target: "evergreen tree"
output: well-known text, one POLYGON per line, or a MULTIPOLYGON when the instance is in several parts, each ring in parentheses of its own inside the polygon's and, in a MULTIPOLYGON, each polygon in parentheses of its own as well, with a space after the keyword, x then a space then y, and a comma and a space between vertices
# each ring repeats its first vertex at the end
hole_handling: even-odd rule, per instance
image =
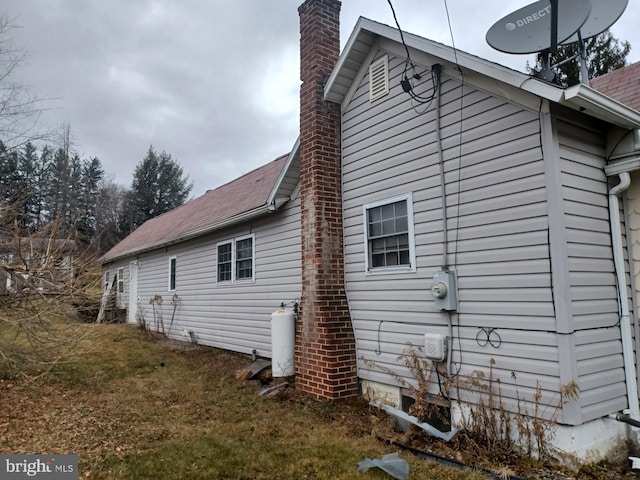
MULTIPOLYGON (((589 79, 602 75, 623 67, 626 63, 626 58, 632 48, 628 41, 621 41, 614 37, 608 29, 600 34, 585 40, 586 57, 589 79)), ((564 86, 571 86, 580 83, 579 43, 572 43, 558 46, 557 53, 551 57, 551 65, 556 65, 566 60, 568 61, 559 66, 559 82, 564 86), (568 60, 575 56, 574 60, 568 60)), ((531 74, 540 70, 542 58, 540 52, 536 57, 536 65, 533 69, 527 65, 527 69, 531 74)))
POLYGON ((17 172, 17 155, 13 152, 8 151, 4 143, 0 141, 0 234, 12 228, 16 218, 16 210, 15 206, 17 203, 16 185, 18 173, 17 172))
POLYGON ((9 151, 4 144, 0 142, 0 199, 7 204, 12 205, 18 202, 19 198, 18 191, 16 187, 19 182, 18 157, 16 150, 9 151))
POLYGON ((46 192, 47 216, 46 221, 50 222, 57 219, 61 220, 66 218, 66 208, 69 194, 70 160, 66 151, 62 148, 58 148, 54 153, 48 178, 48 187, 46 192))
POLYGON ((39 169, 39 159, 36 147, 32 143, 28 142, 19 153, 18 164, 18 175, 16 187, 17 193, 20 199, 19 203, 16 207, 20 213, 20 230, 24 232, 31 232, 35 230, 37 223, 37 218, 40 209, 39 186, 37 183, 37 173, 39 169))
POLYGON ((39 156, 32 183, 36 191, 37 200, 35 201, 36 209, 34 213, 35 219, 34 230, 38 231, 46 223, 49 210, 49 206, 47 203, 47 194, 52 167, 53 155, 53 150, 46 144, 42 149, 39 156))
POLYGON ((79 218, 76 224, 76 228, 80 236, 85 242, 89 242, 95 238, 97 231, 96 215, 99 189, 99 185, 104 173, 101 162, 95 157, 90 160, 83 161, 80 183, 80 199, 79 218))
POLYGON ((183 177, 183 170, 179 163, 163 150, 159 155, 151 145, 146 156, 135 168, 130 192, 127 196, 125 210, 121 224, 122 232, 127 234, 134 230, 146 221, 181 205, 186 201, 193 185, 189 180, 188 175, 183 177))

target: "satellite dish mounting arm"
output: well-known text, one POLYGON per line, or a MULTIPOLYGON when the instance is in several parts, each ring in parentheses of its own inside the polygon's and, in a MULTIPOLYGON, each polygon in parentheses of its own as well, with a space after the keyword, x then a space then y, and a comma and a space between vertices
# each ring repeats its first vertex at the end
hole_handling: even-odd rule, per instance
POLYGON ((555 54, 557 52, 558 36, 558 0, 550 0, 551 6, 551 27, 550 50, 549 48, 551 54, 555 54))
POLYGON ((586 41, 582 37, 581 32, 579 29, 577 33, 578 37, 579 58, 580 68, 580 82, 585 85, 590 86, 589 74, 588 73, 587 60, 586 41))

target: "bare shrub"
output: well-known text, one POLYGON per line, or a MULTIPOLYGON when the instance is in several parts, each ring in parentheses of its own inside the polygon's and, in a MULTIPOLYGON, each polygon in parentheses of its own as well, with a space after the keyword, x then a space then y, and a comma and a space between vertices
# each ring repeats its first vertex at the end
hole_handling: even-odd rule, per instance
MULTIPOLYGON (((410 375, 414 381, 408 381, 402 376, 388 367, 381 365, 374 361, 361 357, 361 359, 368 367, 375 368, 388 374, 394 378, 399 384, 408 389, 414 402, 409 408, 408 413, 413 416, 422 421, 435 415, 440 415, 440 411, 437 405, 433 402, 429 392, 433 383, 433 374, 438 375, 434 363, 430 360, 424 358, 422 348, 409 343, 407 347, 397 359, 409 370, 410 375)), ((444 386, 445 391, 448 387, 444 386)))
POLYGON ((560 412, 566 403, 578 397, 578 387, 575 381, 561 387, 556 399, 547 404, 543 401, 543 389, 538 381, 531 398, 524 398, 518 387, 516 372, 510 372, 516 392, 516 412, 512 411, 507 407, 502 390, 503 383, 494 373, 495 360, 491 357, 488 376, 482 371, 475 371, 470 375, 458 378, 456 382, 456 390, 464 389, 476 396, 475 401, 469 402, 467 409, 462 409, 461 425, 467 437, 481 448, 483 453, 491 458, 498 459, 521 456, 534 457, 543 462, 557 461, 560 452, 555 451, 552 444, 560 412))
POLYGON ((10 229, 0 239, 0 367, 3 375, 40 375, 75 353, 78 342, 82 336, 87 335, 87 329, 69 329, 67 324, 94 320, 100 301, 100 272, 95 260, 95 256, 88 248, 84 247, 70 234, 63 235, 58 228, 59 223, 55 222, 37 232, 21 236, 17 227, 10 229))
POLYGON ((556 399, 552 399, 550 404, 543 401, 543 391, 539 382, 530 398, 525 398, 519 388, 515 372, 511 373, 512 387, 515 387, 516 398, 507 400, 503 392, 503 380, 496 376, 494 370, 495 360, 490 358, 488 371, 477 370, 468 375, 457 375, 453 377, 442 377, 433 362, 424 358, 421 348, 410 345, 398 359, 408 368, 412 381, 408 380, 390 368, 365 358, 360 358, 366 365, 386 373, 411 392, 414 402, 408 413, 423 421, 427 418, 436 418, 441 412, 437 394, 431 393, 434 378, 438 379, 438 392, 442 398, 447 403, 454 393, 458 400, 466 398, 461 405, 459 426, 462 430, 456 441, 465 445, 465 450, 473 450, 479 458, 501 461, 515 460, 521 457, 534 457, 544 462, 556 461, 562 453, 554 450, 552 443, 559 416, 565 404, 577 398, 578 387, 575 381, 561 387, 556 399))

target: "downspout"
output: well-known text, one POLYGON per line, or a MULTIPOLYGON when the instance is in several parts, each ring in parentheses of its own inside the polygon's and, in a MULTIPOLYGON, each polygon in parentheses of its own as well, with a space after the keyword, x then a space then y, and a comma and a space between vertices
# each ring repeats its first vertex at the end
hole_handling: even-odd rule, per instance
POLYGON ((618 196, 628 188, 631 182, 629 172, 619 172, 620 183, 612 188, 609 192, 609 200, 610 218, 613 252, 614 265, 618 287, 618 291, 620 310, 620 325, 627 393, 629 408, 629 416, 634 420, 640 420, 640 408, 638 396, 635 364, 633 346, 631 338, 630 312, 627 291, 626 275, 623 251, 622 234, 619 210, 620 206, 618 196))

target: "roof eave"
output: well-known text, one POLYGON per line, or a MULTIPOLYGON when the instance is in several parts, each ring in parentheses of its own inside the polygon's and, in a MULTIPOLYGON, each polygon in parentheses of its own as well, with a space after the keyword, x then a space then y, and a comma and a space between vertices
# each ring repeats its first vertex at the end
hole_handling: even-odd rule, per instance
MULTIPOLYGON (((277 210, 284 202, 280 201, 283 197, 289 199, 292 192, 283 188, 284 181, 290 173, 291 168, 299 154, 300 140, 298 137, 281 170, 272 190, 271 191, 267 200, 267 204, 271 210, 277 210)), ((299 176, 299 171, 297 175, 299 176)))
MULTIPOLYGON (((555 101, 559 101, 563 93, 561 89, 537 80, 523 73, 483 59, 459 50, 454 52, 452 47, 412 34, 403 32, 405 42, 407 46, 424 52, 465 69, 471 70, 494 79, 555 101)), ((345 77, 355 80, 355 68, 345 68, 346 64, 355 60, 353 53, 356 44, 366 44, 373 45, 375 38, 382 37, 400 43, 402 39, 398 30, 392 27, 360 17, 334 69, 327 82, 325 89, 325 100, 342 103, 344 96, 344 89, 340 89, 339 85, 344 82, 345 77)), ((357 57, 364 60, 362 56, 357 57)))
POLYGON ((566 89, 561 103, 595 117, 609 122, 620 127, 630 129, 640 128, 640 113, 625 105, 583 84, 579 84, 566 89))
POLYGON ((107 258, 103 257, 100 260, 101 265, 125 258, 173 245, 228 227, 262 216, 273 210, 269 204, 266 204, 256 208, 202 228, 196 229, 174 238, 148 244, 141 247, 131 249, 107 258))
MULTIPOLYGON (((550 84, 531 76, 461 51, 454 51, 451 47, 405 32, 404 39, 408 47, 424 52, 455 65, 459 65, 462 70, 470 70, 539 97, 568 107, 624 128, 638 128, 640 124, 640 113, 608 97, 585 85, 579 85, 565 89, 550 84)), ((380 37, 401 43, 400 32, 395 28, 360 17, 325 87, 325 100, 340 103, 344 101, 346 94, 345 84, 355 80, 358 69, 354 67, 354 63, 365 60, 361 51, 357 52, 355 47, 365 45, 373 46, 375 39, 380 37)))

